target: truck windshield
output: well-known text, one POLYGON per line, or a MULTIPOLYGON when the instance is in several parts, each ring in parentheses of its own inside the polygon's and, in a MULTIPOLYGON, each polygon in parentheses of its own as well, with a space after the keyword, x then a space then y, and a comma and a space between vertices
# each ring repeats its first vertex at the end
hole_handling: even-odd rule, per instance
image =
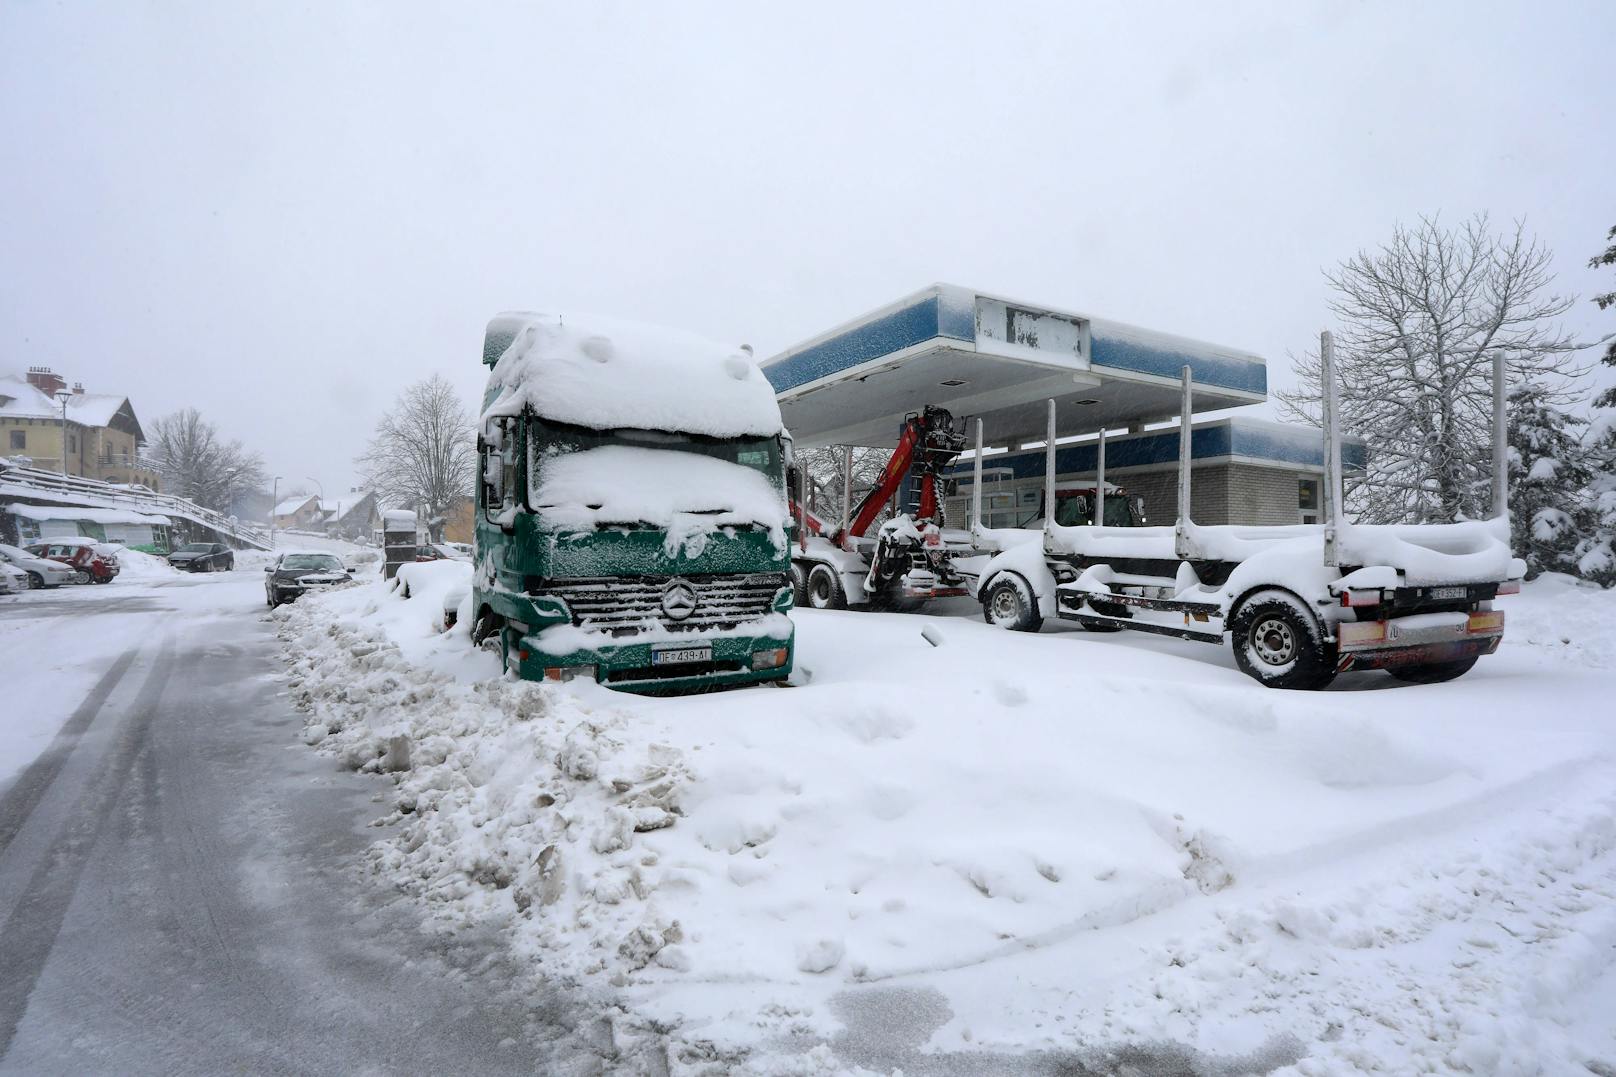
POLYGON ((782 448, 780 438, 737 438, 729 439, 635 429, 598 430, 535 419, 531 426, 534 470, 542 470, 544 458, 551 455, 576 453, 605 446, 622 446, 692 453, 724 460, 757 470, 773 479, 783 481, 782 448))
MULTIPOLYGON (((1087 494, 1056 495, 1056 524, 1064 526, 1080 526, 1092 523, 1093 497, 1087 494)), ((1125 496, 1108 494, 1104 509, 1104 526, 1117 527, 1133 526, 1133 521, 1128 500, 1125 496)))

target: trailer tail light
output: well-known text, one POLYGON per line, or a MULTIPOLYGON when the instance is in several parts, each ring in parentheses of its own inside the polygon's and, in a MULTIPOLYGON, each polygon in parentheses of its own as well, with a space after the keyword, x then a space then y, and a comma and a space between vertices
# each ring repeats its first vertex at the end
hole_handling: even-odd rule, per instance
POLYGON ((1496 590, 1496 595, 1501 596, 1519 594, 1521 589, 1521 580, 1509 580, 1499 584, 1496 590))
POLYGON ((1503 629, 1504 621, 1504 613, 1500 611, 1485 611, 1470 614, 1466 626, 1466 631, 1470 633, 1498 631, 1503 629))
POLYGON ((1362 607, 1379 605, 1382 601, 1382 592, 1378 589, 1362 589, 1356 590, 1348 588, 1342 591, 1340 595, 1340 604, 1344 607, 1362 607))
POLYGON ((1336 626, 1338 645, 1351 646, 1382 642, 1387 638, 1387 624, 1382 620, 1372 622, 1343 622, 1336 626))
POLYGON ((753 652, 751 665, 754 671, 773 669, 781 667, 786 664, 788 651, 786 648, 773 649, 753 652))

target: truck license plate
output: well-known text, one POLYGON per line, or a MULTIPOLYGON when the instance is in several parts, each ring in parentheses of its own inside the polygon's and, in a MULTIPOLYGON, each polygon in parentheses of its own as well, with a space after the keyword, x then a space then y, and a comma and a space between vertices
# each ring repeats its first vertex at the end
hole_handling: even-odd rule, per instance
POLYGON ((1467 598, 1468 590, 1465 586, 1448 586, 1446 587, 1433 587, 1430 592, 1430 598, 1437 601, 1467 598))
POLYGON ((652 653, 653 666, 688 664, 707 662, 712 660, 712 649, 710 645, 703 646, 655 649, 652 653))

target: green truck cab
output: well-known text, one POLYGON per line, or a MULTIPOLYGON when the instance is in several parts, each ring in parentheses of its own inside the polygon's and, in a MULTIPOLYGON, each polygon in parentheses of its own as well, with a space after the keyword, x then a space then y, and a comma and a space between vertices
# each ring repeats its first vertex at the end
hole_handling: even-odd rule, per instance
POLYGON ((472 633, 477 641, 500 648, 507 669, 531 680, 593 679, 613 689, 666 694, 786 679, 793 661, 792 593, 785 475, 789 445, 772 389, 745 349, 729 348, 679 332, 601 319, 515 313, 499 315, 488 324, 482 360, 492 369, 479 425, 472 633))

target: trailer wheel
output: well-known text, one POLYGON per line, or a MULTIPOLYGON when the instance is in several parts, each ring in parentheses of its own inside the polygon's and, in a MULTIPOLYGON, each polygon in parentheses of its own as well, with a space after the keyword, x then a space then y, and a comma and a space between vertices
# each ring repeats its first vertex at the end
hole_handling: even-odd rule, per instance
POLYGON ((792 561, 790 572, 793 591, 793 606, 800 607, 806 605, 808 588, 807 581, 807 571, 802 562, 792 561))
POLYGON ((1393 678, 1407 683, 1420 684, 1434 684, 1453 680, 1467 673, 1478 661, 1477 655, 1456 661, 1397 667, 1389 667, 1387 671, 1393 678))
POLYGON ((1012 631, 1038 632, 1043 622, 1036 599, 1026 581, 1016 573, 1006 572, 994 578, 983 598, 983 612, 986 623, 1012 631))
POLYGON ((846 607, 846 598, 845 589, 839 573, 830 565, 822 563, 814 565, 808 573, 806 581, 807 597, 807 606, 816 609, 841 609, 846 607))
POLYGON ((1233 617, 1230 630, 1235 659, 1240 670, 1269 688, 1316 690, 1326 687, 1335 677, 1332 648, 1327 645, 1317 621, 1299 600, 1287 592, 1270 589, 1256 593, 1242 603, 1233 617))

